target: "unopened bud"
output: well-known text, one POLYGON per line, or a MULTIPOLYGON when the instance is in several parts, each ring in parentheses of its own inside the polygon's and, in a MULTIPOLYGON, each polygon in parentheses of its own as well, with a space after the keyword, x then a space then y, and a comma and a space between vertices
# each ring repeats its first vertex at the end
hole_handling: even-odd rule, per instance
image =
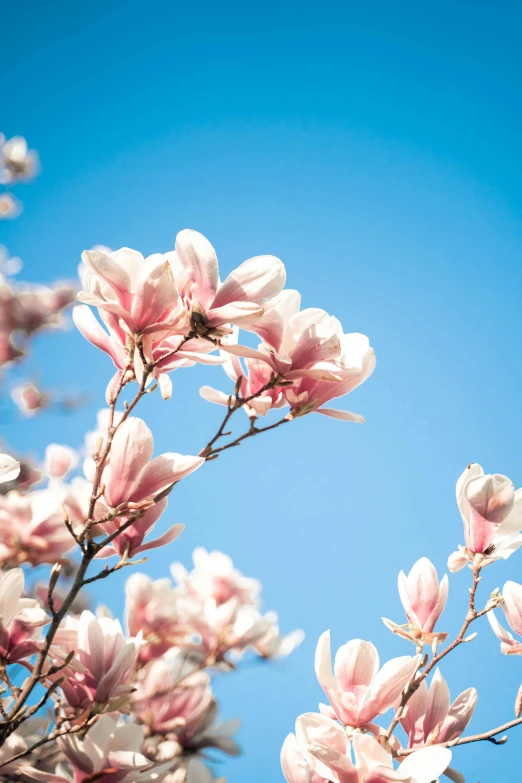
POLYGON ((515 714, 518 719, 521 716, 522 712, 522 685, 521 685, 518 691, 515 701, 514 710, 515 708, 515 714))

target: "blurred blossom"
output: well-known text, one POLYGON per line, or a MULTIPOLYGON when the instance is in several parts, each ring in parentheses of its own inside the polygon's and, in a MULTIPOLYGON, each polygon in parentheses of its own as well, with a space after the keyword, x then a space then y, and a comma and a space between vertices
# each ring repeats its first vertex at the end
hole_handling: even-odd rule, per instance
POLYGON ((23 211, 23 206, 21 202, 9 193, 2 193, 0 196, 0 220, 5 219, 12 219, 18 216, 23 211))
POLYGON ((11 393, 12 399, 22 414, 29 417, 34 415, 44 409, 48 407, 51 401, 49 395, 45 392, 41 390, 32 382, 24 382, 26 383, 14 387, 11 393))
POLYGON ((233 598, 239 599, 241 603, 255 605, 261 588, 260 582, 255 579, 244 577, 242 573, 234 568, 231 558, 219 551, 207 552, 202 546, 194 549, 193 558, 194 569, 189 573, 181 563, 174 563, 171 567, 171 574, 180 587, 187 595, 203 600, 210 598, 218 604, 225 603, 233 598))
POLYGON ((21 136, 15 136, 10 139, 3 142, 0 146, 0 182, 4 184, 12 184, 22 181, 27 181, 33 178, 38 174, 39 168, 39 158, 36 151, 28 149, 27 141, 21 136))
POLYGON ((69 447, 53 443, 48 445, 45 451, 45 468, 46 472, 51 478, 62 479, 72 470, 77 466, 79 461, 77 453, 69 447))
POLYGON ((20 463, 12 457, 6 454, 0 454, 0 483, 10 482, 14 480, 19 476, 20 470, 20 463))
POLYGON ((6 247, 0 244, 0 273, 8 277, 15 275, 21 271, 23 265, 21 259, 17 257, 11 257, 6 247))

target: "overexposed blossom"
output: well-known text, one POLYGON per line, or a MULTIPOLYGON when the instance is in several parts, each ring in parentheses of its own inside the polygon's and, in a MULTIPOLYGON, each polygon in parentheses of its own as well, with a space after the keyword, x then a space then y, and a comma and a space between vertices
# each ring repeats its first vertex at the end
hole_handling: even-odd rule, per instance
POLYGON ((0 483, 5 483, 13 480, 17 478, 20 472, 20 462, 7 454, 0 454, 0 483))
POLYGON ((0 146, 0 182, 4 184, 12 184, 22 181, 27 181, 35 177, 39 169, 39 160, 38 153, 34 150, 29 150, 26 139, 21 136, 15 136, 3 142, 0 146))

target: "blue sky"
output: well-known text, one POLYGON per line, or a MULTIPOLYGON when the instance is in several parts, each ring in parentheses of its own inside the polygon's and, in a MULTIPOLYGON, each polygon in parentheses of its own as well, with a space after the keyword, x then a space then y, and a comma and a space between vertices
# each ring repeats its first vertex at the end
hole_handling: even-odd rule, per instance
MULTIPOLYGON (((173 497, 162 525, 184 521, 185 534, 170 548, 154 554, 146 570, 164 576, 172 559, 188 560, 195 545, 226 550, 245 573, 263 580, 266 608, 278 609, 283 629, 304 628, 308 639, 290 660, 268 667, 248 668, 216 683, 225 716, 241 716, 244 756, 221 767, 231 783, 280 781, 279 746, 299 713, 315 709, 322 695, 313 673, 313 653, 319 633, 331 627, 335 646, 355 637, 373 639, 384 658, 410 652, 380 624, 381 614, 401 621, 395 576, 428 554, 443 574, 447 556, 463 538, 454 498, 455 479, 471 460, 522 485, 520 331, 522 177, 519 136, 521 105, 520 8, 513 2, 367 3, 202 3, 190 6, 161 1, 76 3, 58 2, 26 2, 4 9, 0 125, 7 135, 22 133, 41 153, 43 171, 37 182, 16 189, 26 208, 19 220, 0 226, 0 241, 24 260, 24 278, 43 282, 74 275, 81 251, 97 243, 138 248, 144 252, 171 250, 177 230, 196 227, 213 241, 225 273, 249 256, 271 252, 286 261, 289 285, 302 291, 304 306, 319 306, 338 316, 346 330, 368 333, 379 359, 375 373, 344 405, 367 416, 360 427, 313 416, 241 446, 187 479, 173 497)), ((48 387, 87 393, 90 402, 73 417, 47 416, 22 423, 5 406, 2 431, 14 446, 39 454, 50 439, 78 446, 102 402, 111 362, 71 331, 38 341, 29 366, 48 387)), ((502 657, 488 625, 483 625, 473 647, 458 651, 442 668, 454 694, 473 684, 480 690, 472 731, 479 731, 510 719, 522 669, 519 659, 502 657)), ((214 431, 221 411, 198 398, 201 383, 228 388, 219 367, 176 373, 173 400, 147 399, 142 412, 155 433, 157 451, 195 453, 214 431)), ((471 782, 494 783, 518 765, 515 731, 504 749, 485 744, 455 753, 454 761, 471 782)), ((452 576, 444 630, 455 631, 465 611, 468 573, 452 576)), ((481 597, 508 579, 522 581, 522 554, 486 571, 481 597)), ((98 594, 118 612, 123 608, 117 579, 98 594)))

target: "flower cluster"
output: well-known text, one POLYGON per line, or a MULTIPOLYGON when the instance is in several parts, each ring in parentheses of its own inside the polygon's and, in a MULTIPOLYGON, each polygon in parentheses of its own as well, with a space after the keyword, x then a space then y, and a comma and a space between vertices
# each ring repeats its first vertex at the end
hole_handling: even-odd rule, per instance
MULTIPOLYGON (((468 634, 469 625, 486 615, 505 655, 522 655, 522 643, 500 624, 493 611, 501 605, 511 630, 522 636, 522 585, 507 581, 502 593, 495 589, 483 609, 476 609, 476 596, 482 570, 499 559, 506 559, 522 545, 522 519, 519 490, 515 492, 512 482, 503 475, 486 475, 479 465, 471 464, 457 481, 457 501, 464 525, 465 544, 447 560, 450 571, 456 571, 468 564, 473 576, 469 604, 462 628, 454 640, 441 649, 449 634, 436 628, 447 602, 449 582, 446 574, 440 581, 434 565, 425 557, 416 562, 408 575, 401 570, 398 581, 399 595, 408 622, 401 625, 383 617, 384 623, 393 633, 415 645, 415 655, 393 658, 380 668, 377 650, 370 641, 351 640, 337 651, 332 673, 329 631, 319 638, 316 655, 316 674, 330 705, 319 705, 320 713, 307 713, 297 718, 295 734, 288 735, 281 751, 281 763, 287 783, 430 783, 444 773, 452 780, 464 781, 462 775, 449 767, 452 747, 461 744, 461 736, 471 720, 477 701, 477 690, 470 686, 453 701, 439 667, 440 662, 459 645, 472 641, 477 634, 468 634), (393 716, 387 728, 376 721, 392 708, 393 716), (431 657, 423 651, 431 648, 431 657)), ((491 739, 504 730, 522 721, 522 686, 515 701, 516 720, 487 732, 462 739, 462 743, 491 739)))
POLYGON ((0 368, 22 359, 26 354, 29 339, 42 330, 60 327, 63 323, 63 312, 74 300, 76 293, 75 287, 67 283, 58 283, 52 286, 40 286, 16 283, 0 273, 0 368))
MULTIPOLYGON (((205 237, 195 231, 185 230, 177 235, 175 252, 144 257, 140 253, 126 248, 107 254, 97 251, 84 251, 83 291, 78 296, 83 303, 97 307, 106 332, 86 305, 76 307, 73 314, 76 325, 88 340, 110 355, 118 371, 108 387, 108 401, 125 378, 143 379, 145 370, 158 381, 164 397, 169 398, 173 388, 168 372, 194 363, 223 364, 236 385, 235 394, 242 394, 248 401, 247 412, 250 416, 265 415, 270 408, 289 404, 293 417, 316 410, 341 419, 360 421, 360 416, 325 408, 324 404, 331 399, 347 394, 366 379, 374 369, 375 359, 367 337, 359 334, 344 334, 339 320, 315 308, 300 310, 300 295, 295 291, 283 289, 287 274, 281 261, 273 256, 259 256, 245 261, 221 283, 215 250, 205 237), (256 350, 237 344, 237 328, 260 335, 262 342, 256 350), (242 367, 240 357, 244 357, 246 370, 242 367), (211 353, 220 347, 218 357, 211 353)), ((203 386, 202 395, 213 402, 228 404, 231 396, 203 386)))

